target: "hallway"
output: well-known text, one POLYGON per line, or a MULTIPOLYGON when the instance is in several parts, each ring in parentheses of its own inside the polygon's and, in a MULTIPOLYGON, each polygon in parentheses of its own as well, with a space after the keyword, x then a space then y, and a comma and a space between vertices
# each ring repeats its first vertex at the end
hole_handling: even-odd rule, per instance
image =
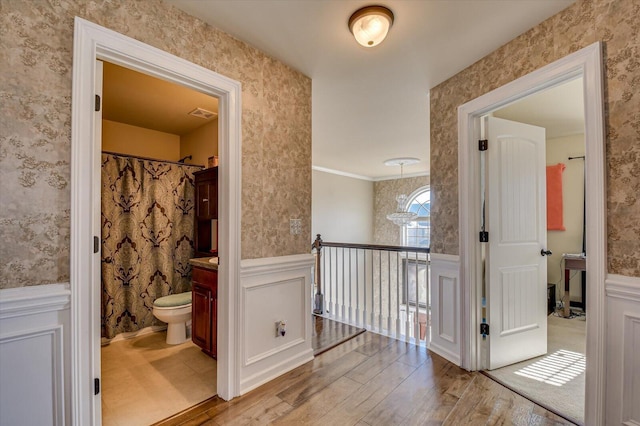
POLYGON ((467 424, 510 424, 567 425, 571 424, 478 373, 470 373, 419 347, 369 332, 366 332, 318 356, 312 361, 230 402, 215 398, 179 415, 155 424, 159 426, 194 425, 264 424, 277 423, 286 424, 351 425, 432 424, 456 425, 467 424))

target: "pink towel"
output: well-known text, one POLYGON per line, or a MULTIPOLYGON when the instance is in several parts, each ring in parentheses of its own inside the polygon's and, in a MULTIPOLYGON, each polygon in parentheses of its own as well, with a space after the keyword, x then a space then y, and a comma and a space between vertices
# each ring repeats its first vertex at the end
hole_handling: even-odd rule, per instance
POLYGON ((565 228, 563 224, 563 204, 562 181, 562 173, 566 167, 563 163, 551 166, 547 166, 546 170, 547 208, 547 230, 554 230, 565 231, 565 228))

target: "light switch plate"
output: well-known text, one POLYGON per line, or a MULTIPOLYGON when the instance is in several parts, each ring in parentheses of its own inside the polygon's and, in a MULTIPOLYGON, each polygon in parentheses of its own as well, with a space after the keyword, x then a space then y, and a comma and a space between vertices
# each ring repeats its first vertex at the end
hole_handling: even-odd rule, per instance
POLYGON ((293 235, 297 235, 301 234, 301 230, 302 226, 301 223, 301 219, 290 219, 290 234, 293 235))

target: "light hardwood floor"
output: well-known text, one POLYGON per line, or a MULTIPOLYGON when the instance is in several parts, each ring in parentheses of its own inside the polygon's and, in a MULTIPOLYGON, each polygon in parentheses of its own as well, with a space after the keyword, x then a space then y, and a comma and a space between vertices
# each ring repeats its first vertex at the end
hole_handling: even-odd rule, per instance
POLYGON ((228 402, 214 398, 192 409, 157 424, 164 426, 182 425, 187 426, 287 424, 296 425, 441 425, 566 425, 571 424, 507 389, 481 374, 467 372, 422 348, 372 333, 366 332, 318 356, 313 360, 243 396, 228 402))

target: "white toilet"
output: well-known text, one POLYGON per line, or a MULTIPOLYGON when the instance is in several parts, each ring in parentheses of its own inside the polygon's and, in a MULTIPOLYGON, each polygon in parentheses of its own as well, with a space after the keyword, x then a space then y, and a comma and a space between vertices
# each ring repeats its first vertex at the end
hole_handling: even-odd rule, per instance
POLYGON ((187 321, 191 320, 192 306, 192 292, 187 292, 175 294, 158 298, 154 303, 153 314, 156 318, 168 324, 166 343, 172 345, 181 344, 187 340, 187 321))

